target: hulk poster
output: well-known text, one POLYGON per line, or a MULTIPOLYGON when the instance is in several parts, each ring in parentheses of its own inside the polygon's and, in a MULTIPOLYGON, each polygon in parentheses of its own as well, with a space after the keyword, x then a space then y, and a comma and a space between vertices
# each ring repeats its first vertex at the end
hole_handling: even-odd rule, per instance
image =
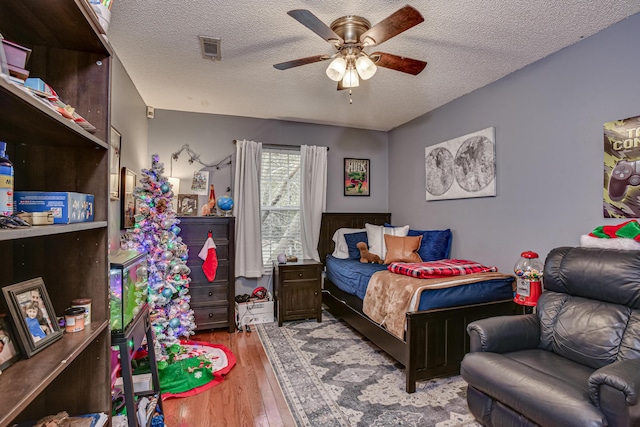
POLYGON ((640 115, 626 119, 604 123, 604 185, 603 194, 604 198, 603 211, 605 218, 640 218, 640 115))

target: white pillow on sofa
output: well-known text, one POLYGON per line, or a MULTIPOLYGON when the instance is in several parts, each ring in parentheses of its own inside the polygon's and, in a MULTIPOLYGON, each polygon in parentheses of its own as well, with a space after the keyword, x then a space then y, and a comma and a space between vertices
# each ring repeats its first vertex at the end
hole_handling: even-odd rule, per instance
POLYGON ((341 228, 336 230, 332 238, 334 245, 334 250, 332 254, 335 258, 345 259, 349 258, 348 246, 344 237, 345 234, 348 234, 367 231, 365 229, 345 228, 341 228))
POLYGON ((386 253, 386 247, 384 237, 385 234, 401 237, 406 237, 409 230, 409 225, 398 227, 386 227, 379 225, 375 225, 366 223, 365 227, 367 234, 367 238, 369 246, 369 252, 377 255, 384 260, 386 253))

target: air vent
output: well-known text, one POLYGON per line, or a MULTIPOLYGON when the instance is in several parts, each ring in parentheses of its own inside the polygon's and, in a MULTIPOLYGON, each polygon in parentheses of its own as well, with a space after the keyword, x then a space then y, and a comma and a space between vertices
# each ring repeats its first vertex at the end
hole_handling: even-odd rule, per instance
POLYGON ((219 38, 215 38, 203 36, 199 36, 201 51, 201 53, 204 59, 215 60, 221 60, 221 55, 220 44, 221 40, 219 38))

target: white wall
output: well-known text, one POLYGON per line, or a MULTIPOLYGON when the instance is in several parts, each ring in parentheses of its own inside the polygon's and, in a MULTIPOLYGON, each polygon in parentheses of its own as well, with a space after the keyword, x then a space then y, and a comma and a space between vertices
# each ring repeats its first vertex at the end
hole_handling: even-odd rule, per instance
POLYGON ((553 247, 579 245, 579 237, 600 225, 624 222, 603 219, 603 123, 610 121, 640 115, 640 59, 638 43, 640 39, 640 13, 603 31, 400 127, 389 132, 389 168, 390 172, 389 203, 394 224, 426 229, 451 228, 454 236, 452 256, 498 266, 501 271, 510 272, 523 250, 535 250, 543 260, 553 247), (425 183, 424 158, 425 147, 492 126, 496 128, 497 197, 425 202, 425 183))

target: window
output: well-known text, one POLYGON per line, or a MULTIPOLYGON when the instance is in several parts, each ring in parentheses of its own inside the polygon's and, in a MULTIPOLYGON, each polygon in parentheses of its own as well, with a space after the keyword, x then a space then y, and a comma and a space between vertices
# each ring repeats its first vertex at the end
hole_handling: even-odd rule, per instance
POLYGON ((261 205, 262 252, 265 269, 269 269, 279 253, 296 256, 302 259, 302 251, 300 219, 301 199, 300 195, 301 183, 300 175, 301 160, 300 151, 263 148, 260 179, 261 205))

